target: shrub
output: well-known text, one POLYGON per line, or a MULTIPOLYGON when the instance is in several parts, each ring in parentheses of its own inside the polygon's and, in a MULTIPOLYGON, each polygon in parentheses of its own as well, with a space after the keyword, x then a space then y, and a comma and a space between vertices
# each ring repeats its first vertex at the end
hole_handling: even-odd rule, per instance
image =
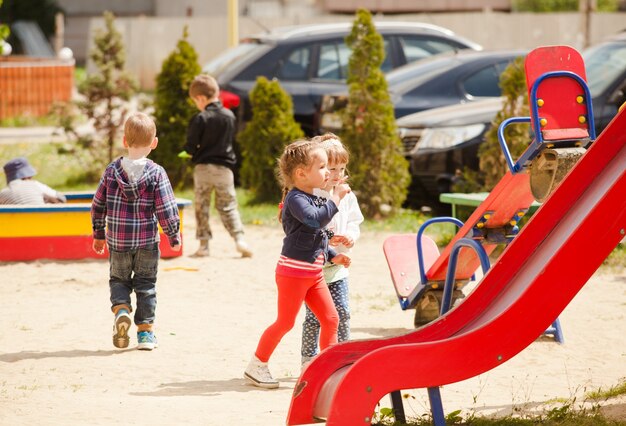
POLYGON ((177 153, 181 151, 185 143, 186 132, 189 121, 197 111, 188 94, 189 85, 195 76, 201 72, 197 53, 193 46, 187 41, 188 33, 187 27, 184 27, 182 38, 178 42, 175 50, 166 58, 162 64, 161 70, 156 79, 156 89, 154 101, 154 112, 159 142, 158 148, 150 154, 151 158, 166 169, 173 186, 179 188, 191 183, 192 177, 191 169, 186 162, 177 157, 177 153))
POLYGON ((287 144, 293 141, 304 137, 304 133, 293 117, 293 105, 290 95, 285 92, 277 81, 269 81, 264 77, 258 77, 254 88, 250 93, 250 101, 252 108, 252 119, 238 136, 238 142, 241 148, 242 154, 241 178, 243 186, 251 191, 252 197, 252 202, 272 202, 280 200, 281 191, 275 176, 276 160, 280 155, 287 144))
POLYGON ((351 32, 346 38, 346 43, 352 50, 349 62, 348 77, 349 93, 348 104, 343 114, 343 129, 341 133, 343 141, 351 152, 350 171, 351 185, 359 197, 359 202, 365 216, 375 218, 398 209, 405 199, 410 178, 408 170, 408 163, 404 157, 400 139, 397 135, 393 107, 388 93, 386 80, 380 67, 384 59, 383 37, 375 30, 371 15, 367 10, 359 9, 351 32))

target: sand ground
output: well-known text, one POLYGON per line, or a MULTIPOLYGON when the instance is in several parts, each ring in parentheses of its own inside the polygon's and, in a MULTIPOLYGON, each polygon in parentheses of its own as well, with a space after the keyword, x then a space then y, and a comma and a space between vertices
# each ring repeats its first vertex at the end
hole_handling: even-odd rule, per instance
MULTIPOLYGON (((221 224, 212 220, 215 232, 210 258, 200 259, 190 257, 196 247, 191 210, 186 208, 184 256, 160 262, 156 329, 160 345, 152 352, 134 350, 135 338, 127 350, 115 349, 111 342, 112 315, 109 309, 108 268, 107 261, 40 261, 24 263, 0 263, 0 425, 106 425, 121 421, 138 425, 284 425, 291 394, 300 370, 299 358, 301 313, 296 326, 280 344, 269 365, 282 386, 273 392, 248 386, 241 376, 263 330, 274 319, 276 294, 273 273, 283 234, 278 228, 248 226, 246 234, 256 256, 241 260, 221 224)), ((566 342, 562 346, 549 339, 540 339, 502 366, 478 377, 442 388, 445 412, 462 409, 479 413, 507 413, 516 408, 530 409, 554 398, 581 398, 585 391, 617 385, 626 375, 626 271, 608 273, 599 270, 560 316, 566 342)), ((386 233, 365 232, 354 250, 351 276, 352 338, 375 338, 409 332, 412 328, 413 311, 403 312, 396 300, 381 246, 386 233)), ((406 408, 409 416, 421 416, 428 408, 425 390, 414 390, 406 408)), ((614 401, 610 411, 626 416, 626 399, 614 401)), ((380 405, 390 406, 387 396, 380 405)))

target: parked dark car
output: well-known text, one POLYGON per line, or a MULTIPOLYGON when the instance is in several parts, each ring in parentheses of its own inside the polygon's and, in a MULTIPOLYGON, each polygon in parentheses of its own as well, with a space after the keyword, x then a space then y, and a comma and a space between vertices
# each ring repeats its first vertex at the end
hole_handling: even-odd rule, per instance
MULTIPOLYGON (((465 167, 478 171, 478 149, 493 119, 501 109, 502 99, 498 98, 479 102, 434 109, 406 116, 396 121, 406 153, 410 160, 410 168, 412 176, 412 185, 408 202, 412 206, 426 205, 440 210, 444 207, 439 202, 439 194, 450 191, 450 186, 457 172, 465 167)), ((585 63, 588 84, 591 93, 595 121, 596 133, 599 134, 616 114, 618 107, 626 101, 626 32, 589 48, 582 53, 585 63)))
MULTIPOLYGON (((442 54, 413 64, 409 64, 387 73, 388 90, 394 107, 395 118, 399 118, 409 114, 439 107, 469 102, 490 97, 498 97, 502 94, 499 85, 500 75, 512 60, 527 53, 521 50, 504 50, 502 51, 484 51, 478 52, 466 51, 449 54, 442 54)), ((342 125, 337 111, 346 106, 347 94, 328 95, 323 98, 320 116, 321 114, 322 131, 338 131, 342 125)))
POLYGON ((410 163, 411 183, 407 203, 410 207, 417 208, 428 206, 439 214, 448 214, 449 206, 442 205, 439 201, 439 194, 449 192, 457 171, 466 167, 478 171, 479 165, 478 149, 495 116, 502 108, 504 98, 498 97, 481 100, 475 102, 436 108, 405 116, 397 120, 398 131, 410 163))
MULTIPOLYGON (((203 71, 213 75, 220 85, 223 104, 235 111, 241 126, 251 118, 251 110, 249 102, 249 92, 254 86, 258 76, 279 80, 282 87, 292 96, 295 118, 308 136, 319 133, 319 111, 321 99, 324 94, 339 92, 346 89, 348 63, 351 52, 344 42, 352 27, 352 23, 341 23, 279 28, 268 33, 244 39, 239 45, 226 51, 204 66, 203 71)), ((381 68, 386 72, 412 62, 437 54, 465 49, 481 50, 481 46, 463 38, 444 28, 428 24, 385 21, 375 23, 378 32, 383 36, 386 56, 381 68)))

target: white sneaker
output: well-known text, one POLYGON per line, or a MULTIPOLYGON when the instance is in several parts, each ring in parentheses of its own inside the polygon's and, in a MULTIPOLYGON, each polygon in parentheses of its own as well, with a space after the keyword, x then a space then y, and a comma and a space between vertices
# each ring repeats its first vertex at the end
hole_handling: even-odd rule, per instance
POLYGON ((243 258, 247 258, 252 257, 253 253, 247 243, 242 239, 238 239, 236 242, 236 248, 239 253, 241 253, 243 258))
POLYGON ((246 379, 254 385, 258 387, 269 389, 274 389, 279 387, 279 382, 272 377, 267 364, 261 361, 254 355, 244 373, 244 378, 246 379))

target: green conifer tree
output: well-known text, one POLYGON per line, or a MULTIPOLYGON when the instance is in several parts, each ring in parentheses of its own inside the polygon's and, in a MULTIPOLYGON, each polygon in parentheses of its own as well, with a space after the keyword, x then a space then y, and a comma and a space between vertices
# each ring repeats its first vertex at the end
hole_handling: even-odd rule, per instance
POLYGON ((114 15, 109 12, 104 12, 105 29, 96 31, 94 38, 94 47, 89 54, 97 69, 97 73, 89 74, 79 88, 79 92, 85 96, 85 100, 78 103, 80 110, 92 120, 96 133, 90 147, 96 161, 102 162, 104 153, 108 154, 106 158, 109 162, 113 160, 115 144, 119 141, 122 129, 129 112, 129 101, 139 88, 136 81, 125 69, 125 51, 121 35, 114 25, 114 15), (106 150, 102 150, 103 144, 106 150))
POLYGON ((347 106, 343 113, 343 129, 341 133, 342 139, 352 153, 349 167, 351 179, 350 184, 358 195, 360 205, 365 215, 370 218, 376 218, 400 207, 405 199, 410 178, 400 138, 397 134, 393 107, 388 92, 386 79, 380 67, 384 59, 384 51, 383 38, 376 30, 369 10, 359 9, 351 32, 346 38, 346 43, 352 50, 348 72, 349 97, 347 106))
POLYGON ((241 179, 243 186, 251 191, 252 202, 274 202, 280 200, 281 190, 275 177, 276 160, 280 155, 286 145, 293 141, 304 137, 304 133, 293 117, 293 105, 291 97, 285 92, 277 81, 269 81, 264 77, 258 77, 254 88, 250 93, 250 99, 253 115, 251 120, 237 137, 242 153, 241 179))
POLYGON ((192 172, 188 162, 177 157, 185 144, 186 132, 189 121, 198 111, 188 95, 189 86, 196 75, 201 72, 197 53, 193 46, 188 42, 188 30, 185 26, 182 38, 178 42, 175 50, 166 58, 162 64, 161 70, 156 79, 156 89, 154 103, 154 112, 159 140, 159 148, 151 153, 151 158, 165 168, 174 187, 181 187, 192 182, 192 172))

